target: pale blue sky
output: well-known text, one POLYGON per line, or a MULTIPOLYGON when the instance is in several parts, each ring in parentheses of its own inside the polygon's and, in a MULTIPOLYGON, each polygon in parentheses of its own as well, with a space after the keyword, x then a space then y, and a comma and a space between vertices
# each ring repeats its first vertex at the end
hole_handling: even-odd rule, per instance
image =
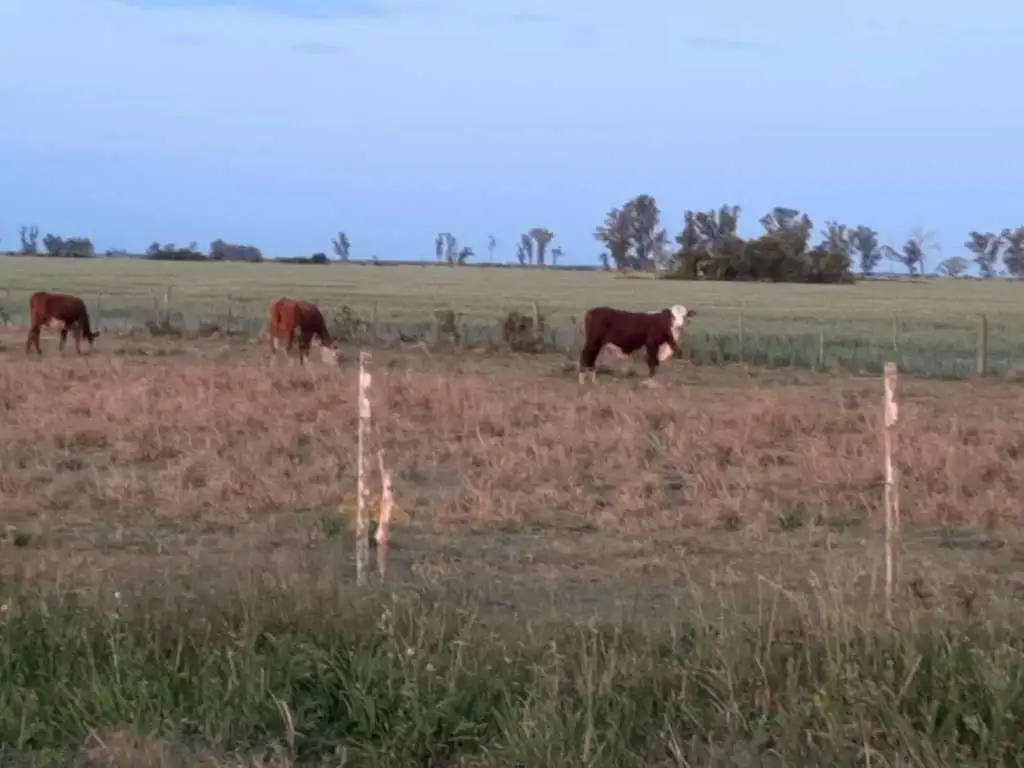
POLYGON ((433 258, 433 236, 444 229, 485 255, 488 232, 499 238, 498 257, 512 260, 516 235, 532 226, 548 226, 572 262, 593 262, 601 249, 591 236, 606 210, 641 192, 656 195, 671 234, 680 230, 684 209, 741 204, 746 234, 758 231, 757 218, 775 203, 805 209, 820 227, 829 219, 874 226, 893 243, 917 226, 936 231, 946 255, 960 254, 968 229, 995 230, 1024 224, 1024 102, 1019 97, 1024 4, 988 1, 858 0, 697 3, 680 0, 490 0, 2 0, 0 9, 0 249, 16 244, 19 224, 35 222, 45 231, 92 237, 97 246, 141 250, 151 241, 206 244, 215 237, 258 245, 270 256, 330 251, 330 239, 340 228, 350 233, 354 257, 433 258))

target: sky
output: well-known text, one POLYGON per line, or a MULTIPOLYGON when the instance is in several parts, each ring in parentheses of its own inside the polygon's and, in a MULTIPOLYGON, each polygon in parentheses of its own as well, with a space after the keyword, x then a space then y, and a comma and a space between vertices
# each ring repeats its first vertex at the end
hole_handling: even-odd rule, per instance
POLYGON ((876 227, 883 240, 897 245, 915 229, 931 231, 945 256, 963 255, 967 231, 1023 226, 1024 102, 1018 96, 1024 3, 938 0, 734 0, 724 4, 673 0, 245 0, 3 0, 0 4, 0 249, 17 247, 19 225, 36 223, 42 232, 91 237, 98 249, 144 250, 151 241, 207 244, 215 238, 260 246, 268 257, 331 253, 331 238, 344 229, 356 258, 432 259, 435 235, 446 230, 485 257, 489 233, 498 239, 497 260, 512 260, 519 233, 538 225, 552 230, 569 263, 595 263, 602 248, 592 236, 607 210, 638 194, 655 195, 670 235, 681 230, 684 210, 740 204, 743 235, 757 234, 759 217, 777 204, 807 211, 819 229, 829 220, 876 227))

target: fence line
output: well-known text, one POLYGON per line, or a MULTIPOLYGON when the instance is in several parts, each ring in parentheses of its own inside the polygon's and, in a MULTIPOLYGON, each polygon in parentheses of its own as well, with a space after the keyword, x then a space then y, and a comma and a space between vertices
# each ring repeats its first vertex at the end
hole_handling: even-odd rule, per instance
MULTIPOLYGON (((882 369, 885 331, 861 339, 849 334, 830 335, 827 329, 837 321, 793 323, 793 329, 752 331, 748 307, 744 305, 737 314, 733 331, 715 324, 719 330, 706 331, 697 322, 684 334, 689 357, 698 364, 736 363, 770 367, 787 367, 821 370, 842 369, 857 373, 878 373, 882 369)), ((347 306, 334 306, 328 301, 319 302, 340 341, 371 345, 429 341, 463 350, 479 347, 508 348, 515 352, 560 352, 569 356, 579 352, 578 328, 571 323, 551 324, 534 300, 524 314, 510 309, 504 324, 515 317, 523 325, 512 340, 506 338, 500 317, 472 324, 463 311, 435 310, 434 317, 407 323, 381 323, 378 302, 373 302, 367 321, 347 306)), ((891 313, 891 346, 903 373, 961 377, 1013 373, 1024 361, 1024 347, 1018 355, 1012 336, 1002 332, 1000 344, 993 356, 988 315, 977 315, 976 339, 957 331, 954 349, 914 342, 906 333, 908 318, 899 311, 891 313)), ((221 332, 259 335, 266 323, 262 312, 236 312, 233 296, 222 313, 195 312, 186 330, 184 315, 172 311, 175 292, 171 285, 149 289, 149 307, 142 293, 140 306, 119 312, 111 298, 129 295, 108 291, 96 292, 93 310, 95 327, 122 331, 147 330, 156 335, 177 335, 194 332, 203 337, 221 332), (150 320, 134 322, 134 316, 148 316, 150 320)), ((8 330, 19 319, 27 320, 27 307, 15 306, 7 286, 0 316, 8 330)), ((243 305, 262 306, 262 300, 243 301, 243 305)), ((557 312, 572 319, 575 313, 557 312)))

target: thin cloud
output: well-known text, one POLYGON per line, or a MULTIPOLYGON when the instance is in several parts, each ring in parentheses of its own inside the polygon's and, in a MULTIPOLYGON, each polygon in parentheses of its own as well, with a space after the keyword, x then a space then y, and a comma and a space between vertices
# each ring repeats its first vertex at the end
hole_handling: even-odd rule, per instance
POLYGON ((344 53, 350 50, 344 45, 320 42, 308 41, 310 42, 300 42, 290 46, 291 49, 299 52, 322 55, 330 55, 344 53))
POLYGON ((169 35, 167 39, 172 45, 187 47, 202 47, 207 45, 208 41, 201 37, 195 35, 181 34, 169 35))
POLYGON ((535 13, 527 12, 519 12, 508 17, 508 20, 515 23, 530 24, 545 24, 555 21, 553 17, 535 13))
POLYGON ((217 9, 229 8, 297 18, 378 18, 393 14, 396 10, 377 0, 117 0, 124 4, 143 9, 177 9, 184 10, 217 9))

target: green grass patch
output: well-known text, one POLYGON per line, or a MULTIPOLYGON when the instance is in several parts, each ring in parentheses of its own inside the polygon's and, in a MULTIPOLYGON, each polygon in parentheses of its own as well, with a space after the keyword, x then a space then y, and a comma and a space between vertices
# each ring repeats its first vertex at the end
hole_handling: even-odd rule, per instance
POLYGON ((471 600, 259 589, 251 593, 166 593, 99 598, 67 594, 7 594, 0 637, 0 759, 52 762, 71 759, 93 733, 120 729, 155 734, 223 754, 251 754, 272 748, 305 765, 344 754, 353 765, 487 765, 601 766, 722 763, 837 764, 900 762, 994 764, 1014 761, 1024 748, 1024 640, 1015 626, 940 622, 919 616, 895 628, 852 615, 786 613, 766 605, 759 622, 741 623, 692 615, 658 627, 496 624, 482 619, 471 600))

